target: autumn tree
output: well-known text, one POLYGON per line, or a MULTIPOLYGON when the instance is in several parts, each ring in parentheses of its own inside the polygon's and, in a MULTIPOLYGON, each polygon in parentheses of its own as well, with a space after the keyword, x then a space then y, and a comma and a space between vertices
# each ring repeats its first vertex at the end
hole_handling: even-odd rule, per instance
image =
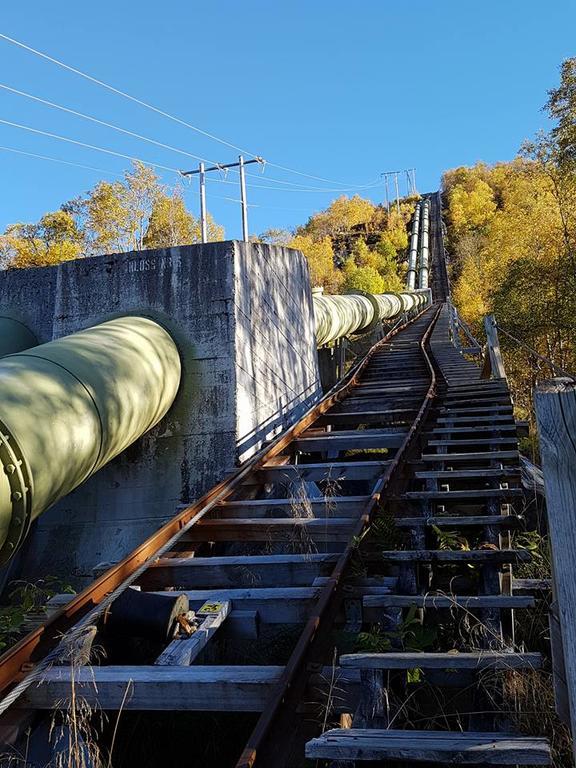
MULTIPOLYGON (((154 199, 143 243, 145 248, 162 248, 185 244, 192 244, 201 242, 201 228, 200 223, 186 208, 180 188, 176 188, 170 193, 159 192, 154 199)), ((207 233, 209 241, 218 241, 224 239, 224 229, 215 223, 209 213, 207 219, 207 233)))
POLYGON ((84 241, 83 234, 78 228, 72 215, 62 210, 58 210, 44 215, 37 224, 16 224, 9 226, 5 232, 0 238, 0 258, 4 265, 20 268, 32 267, 49 265, 76 258, 81 254, 84 241))
MULTIPOLYGON (((16 224, 9 226, 0 238, 0 262, 2 266, 19 267, 48 265, 82 256, 197 243, 201 241, 200 223, 186 208, 181 188, 177 186, 172 189, 160 183, 158 176, 152 169, 139 162, 134 162, 132 169, 126 173, 124 179, 114 182, 100 181, 85 195, 63 204, 60 210, 45 215, 35 224, 16 224)), ((208 240, 220 240, 224 239, 224 231, 208 214, 208 240)))
POLYGON ((344 282, 344 278, 340 270, 335 269, 334 260, 334 254, 330 240, 327 236, 316 242, 310 235, 299 234, 290 241, 289 247, 302 251, 306 258, 309 266, 312 286, 321 286, 329 293, 337 293, 344 282))
MULTIPOLYGON (((524 144, 519 157, 511 162, 456 169, 445 174, 443 182, 448 224, 455 301, 462 315, 481 334, 481 320, 486 313, 494 312, 501 326, 564 369, 576 370, 576 324, 574 320, 574 296, 576 292, 576 158, 575 154, 576 96, 576 58, 562 64, 560 86, 550 91, 545 108, 554 124, 551 130, 524 144)), ((549 370, 542 374, 538 363, 520 346, 502 333, 502 342, 508 373, 517 400, 527 416, 531 414, 531 392, 538 376, 551 374, 549 370)))
POLYGON ((356 195, 351 198, 342 195, 331 203, 325 211, 313 215, 306 224, 298 229, 297 234, 309 235, 315 240, 321 240, 326 237, 335 237, 340 234, 346 233, 358 226, 362 225, 366 228, 374 215, 375 207, 373 203, 356 195))

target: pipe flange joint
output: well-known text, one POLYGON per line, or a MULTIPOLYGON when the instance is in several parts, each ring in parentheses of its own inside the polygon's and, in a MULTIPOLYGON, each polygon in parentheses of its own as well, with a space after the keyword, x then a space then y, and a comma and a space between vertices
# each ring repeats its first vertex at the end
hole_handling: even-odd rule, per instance
POLYGON ((14 436, 6 425, 0 420, 0 469, 6 476, 9 484, 12 513, 7 535, 3 544, 0 548, 0 565, 4 564, 15 554, 28 532, 31 522, 33 490, 31 473, 27 462, 14 436))
POLYGON ((378 317, 380 309, 378 303, 373 294, 359 289, 357 290, 348 291, 345 295, 359 295, 369 300, 373 308, 374 312, 373 320, 368 325, 356 330, 352 335, 357 336, 365 334, 373 330, 379 324, 379 317, 378 317))

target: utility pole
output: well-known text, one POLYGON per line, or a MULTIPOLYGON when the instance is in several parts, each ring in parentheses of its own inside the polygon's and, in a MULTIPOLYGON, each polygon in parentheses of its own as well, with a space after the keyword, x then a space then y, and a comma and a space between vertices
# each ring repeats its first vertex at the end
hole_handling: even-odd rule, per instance
POLYGON ((398 177, 402 173, 406 174, 407 182, 408 186, 407 190, 407 194, 416 194, 415 173, 415 169, 405 169, 402 171, 399 170, 395 171, 390 171, 381 173, 380 176, 385 178, 386 196, 386 202, 388 213, 390 210, 390 206, 388 192, 388 177, 393 175, 394 179, 396 200, 396 209, 399 216, 400 214, 400 206, 399 183, 398 177), (412 172, 412 181, 410 175, 412 172))
POLYGON ((205 180, 205 174, 214 171, 225 171, 230 168, 239 168, 240 182, 240 188, 242 211, 242 226, 243 240, 247 242, 249 237, 248 228, 247 207, 248 209, 244 166, 250 164, 257 163, 262 164, 265 162, 263 158, 258 156, 250 160, 245 160, 241 154, 238 163, 218 164, 205 169, 204 162, 200 162, 197 170, 184 171, 180 171, 181 176, 187 176, 199 174, 200 186, 200 205, 201 227, 201 239, 203 243, 207 242, 207 222, 206 203, 205 180))
POLYGON ((247 243, 249 238, 248 231, 247 201, 246 194, 246 189, 244 165, 244 159, 242 155, 239 155, 239 169, 240 187, 242 211, 242 224, 243 240, 247 243))
POLYGON ((406 169, 405 171, 407 179, 408 189, 408 195, 416 195, 415 168, 410 169, 406 169))
POLYGON ((390 208, 389 197, 388 176, 385 172, 383 175, 385 179, 385 189, 386 203, 386 207, 389 214, 390 208))
POLYGON ((394 173, 395 182, 396 198, 396 206, 398 215, 400 215, 399 191, 398 178, 399 172, 397 171, 395 172, 394 173))
POLYGON ((205 167, 204 163, 200 161, 199 168, 200 198, 200 209, 201 231, 201 243, 207 243, 207 222, 206 199, 205 167))
POLYGON ((389 213, 390 207, 388 192, 388 176, 394 176, 395 189, 396 193, 396 206, 398 214, 400 214, 399 193, 398 180, 398 176, 401 171, 390 171, 379 174, 385 178, 387 209, 389 213))

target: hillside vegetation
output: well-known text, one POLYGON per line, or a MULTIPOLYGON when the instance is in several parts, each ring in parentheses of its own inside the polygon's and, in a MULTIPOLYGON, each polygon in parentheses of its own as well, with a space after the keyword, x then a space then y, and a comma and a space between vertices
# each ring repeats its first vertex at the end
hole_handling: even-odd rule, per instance
MULTIPOLYGON (((563 62, 559 87, 550 91, 544 110, 553 121, 552 129, 523 146, 518 157, 510 162, 457 168, 444 174, 443 185, 454 300, 461 314, 480 337, 482 317, 493 311, 501 327, 565 370, 576 372, 576 57, 563 62)), ((527 417, 531 412, 531 391, 537 379, 551 376, 551 369, 504 334, 500 334, 507 369, 518 405, 527 417)))
POLYGON ((362 290, 377 293, 402 290, 405 280, 405 267, 403 263, 408 243, 407 226, 414 212, 416 197, 406 198, 400 202, 398 213, 395 206, 388 211, 385 206, 378 205, 355 194, 352 198, 341 196, 330 204, 327 209, 311 216, 306 224, 297 228, 294 233, 278 230, 270 230, 259 236, 262 241, 286 245, 301 250, 308 260, 313 285, 323 287, 327 293, 336 293, 354 290, 362 290))
MULTIPOLYGON (((0 267, 21 268, 50 265, 84 256, 172 246, 201 242, 200 225, 197 219, 187 210, 181 189, 178 185, 171 187, 161 184, 154 170, 140 162, 135 161, 131 170, 126 172, 123 179, 114 182, 100 181, 86 194, 65 203, 56 211, 46 213, 37 223, 17 223, 9 226, 0 237, 0 267)), ((208 234, 210 240, 223 240, 225 231, 208 216, 208 234)))

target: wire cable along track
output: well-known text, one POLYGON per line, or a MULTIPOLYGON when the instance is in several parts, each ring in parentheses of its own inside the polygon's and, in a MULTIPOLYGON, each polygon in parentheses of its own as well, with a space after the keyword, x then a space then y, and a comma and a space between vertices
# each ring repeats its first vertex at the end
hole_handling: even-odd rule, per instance
POLYGON ((502 675, 540 667, 540 654, 519 650, 514 639, 514 611, 533 608, 535 596, 516 589, 511 568, 530 556, 511 544, 510 534, 521 523, 513 508, 520 489, 519 453, 510 397, 505 381, 480 380, 477 366, 464 360, 450 339, 449 286, 441 252, 440 200, 430 195, 431 283, 436 304, 383 338, 315 408, 228 479, 178 514, 130 555, 55 612, 49 620, 0 657, 1 710, 29 724, 31 715, 56 707, 71 691, 104 710, 250 712, 257 716, 253 730, 238 747, 236 767, 303 765, 304 756, 328 766, 348 766, 362 761, 486 765, 551 764, 547 741, 500 728, 497 704, 502 695, 502 675), (152 626, 155 655, 138 664, 114 652, 97 664, 89 655, 90 644, 111 637, 116 648, 128 631, 129 619, 152 626), (292 641, 282 663, 238 664, 229 659, 218 638, 248 638, 254 652, 278 629, 290 630, 292 641), (361 631, 369 650, 345 649, 340 636, 357 637, 361 631), (409 700, 425 701, 423 722, 411 722, 409 700), (398 546, 383 545, 377 535, 389 523, 398 546), (330 728, 339 716, 346 727, 330 728))

